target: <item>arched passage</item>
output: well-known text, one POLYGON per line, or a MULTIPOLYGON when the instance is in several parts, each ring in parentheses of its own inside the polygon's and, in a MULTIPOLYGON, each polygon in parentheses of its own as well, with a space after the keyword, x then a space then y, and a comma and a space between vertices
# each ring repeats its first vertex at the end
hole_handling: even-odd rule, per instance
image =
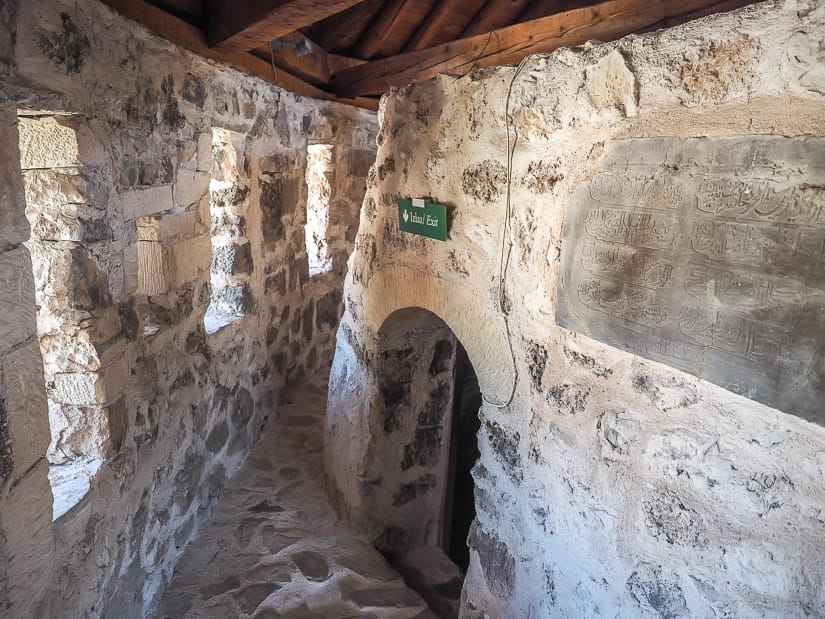
POLYGON ((481 396, 475 372, 461 344, 447 324, 431 312, 420 308, 407 308, 391 313, 378 331, 375 369, 377 388, 370 423, 372 445, 366 465, 368 477, 374 481, 371 510, 377 523, 375 545, 391 558, 399 558, 413 550, 425 547, 440 547, 462 570, 466 570, 469 557, 466 547, 467 533, 475 515, 471 469, 478 457, 476 437, 481 396))

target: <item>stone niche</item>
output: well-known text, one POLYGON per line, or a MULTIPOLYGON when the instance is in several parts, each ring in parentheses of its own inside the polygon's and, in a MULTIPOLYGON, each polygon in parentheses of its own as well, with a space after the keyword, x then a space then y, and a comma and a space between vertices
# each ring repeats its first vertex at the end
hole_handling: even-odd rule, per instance
POLYGON ((595 174, 577 188, 566 210, 556 319, 560 325, 647 358, 660 361, 777 408, 825 424, 821 401, 825 380, 825 138, 743 137, 696 139, 659 138, 622 140, 612 144, 595 174))

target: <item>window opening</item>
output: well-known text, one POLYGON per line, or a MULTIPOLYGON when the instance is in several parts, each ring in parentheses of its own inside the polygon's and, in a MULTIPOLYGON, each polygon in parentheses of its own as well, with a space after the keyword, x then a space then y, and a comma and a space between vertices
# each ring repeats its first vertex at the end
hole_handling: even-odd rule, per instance
POLYGON ((46 455, 53 496, 53 519, 62 516, 88 493, 92 479, 101 466, 110 437, 102 375, 105 371, 98 353, 100 333, 96 333, 97 318, 115 310, 108 289, 108 279, 101 269, 99 257, 106 255, 112 238, 104 204, 99 203, 95 184, 99 170, 79 163, 78 131, 70 118, 19 115, 21 169, 26 195, 26 214, 31 230, 30 239, 25 244, 31 255, 35 285, 37 335, 43 361, 51 439, 46 455))
POLYGON ((334 146, 330 144, 309 144, 307 152, 307 161, 305 177, 307 188, 305 239, 309 268, 309 275, 314 276, 332 271, 333 263, 329 245, 330 203, 334 178, 334 146))
POLYGON ((247 174, 244 169, 244 153, 245 137, 241 134, 221 129, 213 129, 212 148, 213 160, 210 184, 210 224, 212 248, 212 260, 210 276, 211 298, 204 317, 204 325, 207 333, 212 334, 224 327, 243 318, 248 300, 248 279, 252 269, 251 245, 246 237, 245 222, 249 191, 247 174))

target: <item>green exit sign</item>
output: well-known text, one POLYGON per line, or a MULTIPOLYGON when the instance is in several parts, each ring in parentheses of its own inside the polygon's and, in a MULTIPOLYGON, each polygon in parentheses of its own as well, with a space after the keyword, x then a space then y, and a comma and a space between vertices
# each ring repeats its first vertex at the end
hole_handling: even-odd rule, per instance
POLYGON ((444 205, 427 202, 422 199, 398 199, 399 228, 403 231, 446 242, 447 236, 447 222, 446 209, 444 205))

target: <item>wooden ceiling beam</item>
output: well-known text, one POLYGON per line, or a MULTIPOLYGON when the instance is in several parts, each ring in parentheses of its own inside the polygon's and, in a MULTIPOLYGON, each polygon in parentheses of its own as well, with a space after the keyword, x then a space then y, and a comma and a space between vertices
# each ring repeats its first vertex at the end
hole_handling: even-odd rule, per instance
POLYGON ((533 0, 529 7, 518 16, 512 23, 519 22, 529 21, 561 12, 598 4, 601 0, 533 0))
POLYGON ((269 41, 279 38, 347 9, 361 1, 359 0, 207 0, 207 39, 210 46, 228 50, 248 50, 266 46, 269 41))
POLYGON ((286 71, 274 70, 271 63, 246 52, 225 51, 209 48, 203 30, 156 7, 142 0, 101 0, 107 5, 124 16, 142 25, 155 34, 185 49, 260 78, 298 95, 327 100, 333 100, 370 109, 377 109, 377 101, 371 99, 355 98, 339 98, 335 95, 312 85, 286 71))
POLYGON ((710 12, 722 12, 750 4, 754 0, 683 0, 678 3, 667 0, 611 0, 590 7, 577 9, 526 22, 431 48, 374 61, 334 74, 330 83, 332 90, 343 96, 359 96, 383 93, 395 86, 404 86, 415 80, 426 80, 443 73, 464 75, 479 68, 516 63, 531 54, 550 52, 560 47, 578 45, 590 40, 610 41, 641 30, 649 30, 685 22, 710 12))
POLYGON ((479 2, 473 2, 469 0, 439 0, 404 48, 405 52, 424 49, 456 39, 466 26, 473 18, 481 7, 479 2))
POLYGON ((388 56, 399 52, 435 3, 435 0, 388 0, 370 23, 349 55, 360 59, 369 59, 379 56, 388 56))
POLYGON ((166 11, 193 23, 201 23, 205 17, 203 0, 157 0, 153 3, 166 11))
POLYGON ((294 32, 278 39, 271 41, 268 46, 254 50, 253 53, 264 60, 273 62, 277 67, 313 84, 322 86, 330 80, 330 69, 329 56, 327 52, 299 32, 294 32))
POLYGON ((342 12, 327 18, 308 27, 304 31, 310 39, 314 40, 323 48, 331 52, 352 55, 350 51, 364 32, 383 4, 384 0, 365 0, 342 12))
POLYGON ((518 17, 530 4, 532 0, 489 0, 484 6, 468 24, 459 36, 465 38, 493 31, 506 25, 515 23, 518 17))
POLYGON ((345 70, 364 63, 364 61, 329 53, 306 36, 300 32, 295 32, 273 41, 267 47, 253 50, 253 54, 266 61, 273 63, 276 67, 322 88, 329 82, 331 73, 345 70))

